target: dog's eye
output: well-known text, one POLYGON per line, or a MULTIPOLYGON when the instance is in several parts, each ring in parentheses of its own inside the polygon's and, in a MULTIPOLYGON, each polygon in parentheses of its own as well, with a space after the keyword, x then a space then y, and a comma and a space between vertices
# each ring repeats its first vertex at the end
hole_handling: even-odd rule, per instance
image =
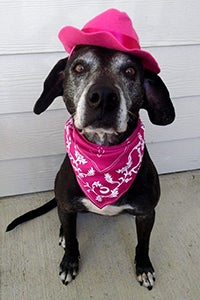
POLYGON ((74 71, 79 74, 81 74, 85 72, 85 68, 82 64, 78 64, 74 67, 74 71))
POLYGON ((136 73, 134 68, 132 67, 128 67, 125 71, 126 76, 131 77, 133 77, 135 74, 136 73))

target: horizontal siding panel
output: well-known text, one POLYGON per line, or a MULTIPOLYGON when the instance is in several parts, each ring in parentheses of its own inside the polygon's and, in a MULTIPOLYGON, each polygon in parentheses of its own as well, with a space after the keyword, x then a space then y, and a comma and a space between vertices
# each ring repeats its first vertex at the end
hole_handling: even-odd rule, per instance
MULTIPOLYGON (((21 114, 14 114, 2 115, 0 119, 0 140, 4 142, 0 152, 0 160, 7 159, 5 160, 14 159, 52 155, 65 152, 63 137, 63 128, 68 115, 67 110, 56 110, 54 111, 48 111, 39 116, 29 113, 21 114)), ((146 142, 151 143, 168 142, 169 147, 172 140, 196 138, 200 137, 200 98, 193 98, 189 99, 177 99, 173 102, 176 108, 177 117, 175 122, 168 126, 156 126, 151 124, 145 111, 141 113, 142 118, 146 126, 146 142)))
POLYGON ((5 0, 0 2, 0 9, 1 13, 0 24, 0 28, 3 29, 1 33, 0 54, 53 52, 61 51, 62 47, 57 37, 58 32, 64 25, 70 25, 81 28, 88 20, 111 6, 128 12, 141 39, 142 46, 184 45, 189 44, 198 44, 200 40, 200 33, 199 29, 200 21, 199 17, 200 3, 198 0, 189 1, 185 0, 171 1, 172 0, 152 1, 139 0, 137 1, 124 1, 120 0, 112 1, 112 5, 109 1, 89 0, 85 1, 77 0, 60 0, 56 1, 50 0, 36 1, 32 0, 28 1, 19 1, 5 0))
POLYGON ((37 157, 42 156, 53 155, 66 152, 65 151, 63 135, 64 126, 65 122, 68 117, 68 114, 66 110, 58 110, 45 113, 39 116, 33 114, 27 113, 22 115, 18 114, 2 115, 0 119, 0 140, 5 142, 0 152, 0 160, 19 159, 31 157, 37 157))
MULTIPOLYGON (((51 69, 56 64, 58 60, 66 56, 66 53, 53 53, 49 54, 42 54, 7 56, 0 56, 0 69, 3 70, 3 74, 0 84, 1 85, 0 92, 0 114, 5 113, 11 113, 31 111, 35 102, 42 91, 44 81, 51 69)), ((152 48, 148 50, 156 57, 162 69, 161 76, 170 90, 170 93, 173 98, 180 97, 187 97, 200 95, 200 86, 198 83, 200 76, 200 46, 176 47, 152 48)), ((64 108, 62 101, 56 100, 51 108, 64 108)))
POLYGON ((196 46, 188 46, 172 47, 156 48, 152 48, 151 52, 155 57, 159 63, 161 70, 161 76, 163 80, 169 89, 171 97, 182 97, 195 96, 200 95, 200 86, 198 82, 200 77, 200 45, 196 46))
MULTIPOLYGON (((0 183, 1 181, 0 190, 0 197, 19 194, 35 192, 49 190, 53 190, 55 177, 59 169, 65 155, 56 155, 58 156, 41 157, 29 159, 16 160, 4 161, 0 161, 0 183)), ((199 148, 200 140, 183 140, 179 141, 174 141, 170 143, 159 143, 148 145, 149 151, 154 162, 160 174, 168 173, 176 171, 180 171, 196 169, 200 168, 200 153, 199 148)))
MULTIPOLYGON (((0 99, 1 97, 0 106, 0 114, 5 113, 9 113, 28 112, 32 111, 34 105, 36 101, 39 97, 41 93, 43 88, 43 84, 45 79, 53 67, 58 61, 58 60, 63 58, 67 55, 57 54, 44 54, 22 55, 0 56, 0 69, 3 70, 4 75, 1 79, 0 84, 0 99)), ((64 107, 63 102, 58 100, 54 102, 53 108, 59 108, 64 107)))
POLYGON ((175 120, 172 124, 165 126, 157 126, 152 124, 149 119, 146 111, 142 110, 141 113, 141 117, 145 124, 146 130, 146 139, 148 143, 161 142, 167 142, 168 140, 170 146, 170 141, 175 140, 187 139, 194 138, 200 138, 200 96, 198 97, 178 98, 173 100, 173 104, 175 108, 176 116, 175 120))
POLYGON ((195 139, 191 139, 172 141, 170 143, 166 142, 161 143, 149 144, 148 145, 149 152, 153 161, 155 164, 159 173, 160 174, 176 172, 196 169, 200 169, 200 138, 195 139))
POLYGON ((0 183, 1 181, 0 190, 0 197, 34 192, 48 190, 52 190, 54 187, 54 181, 57 173, 62 162, 64 158, 64 155, 56 155, 58 156, 46 157, 35 158, 29 159, 16 160, 4 161, 0 161, 0 183))

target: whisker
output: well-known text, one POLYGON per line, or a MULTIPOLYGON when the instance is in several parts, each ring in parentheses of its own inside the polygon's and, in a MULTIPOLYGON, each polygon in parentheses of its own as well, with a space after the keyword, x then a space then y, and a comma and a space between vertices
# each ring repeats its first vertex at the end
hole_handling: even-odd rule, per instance
POLYGON ((128 111, 128 113, 129 117, 133 118, 135 120, 137 117, 137 115, 130 111, 128 111))

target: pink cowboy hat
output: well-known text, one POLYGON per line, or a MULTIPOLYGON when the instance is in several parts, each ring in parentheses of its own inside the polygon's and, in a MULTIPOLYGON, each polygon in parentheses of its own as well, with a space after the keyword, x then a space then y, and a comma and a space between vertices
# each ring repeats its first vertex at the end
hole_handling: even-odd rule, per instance
POLYGON ((145 51, 140 48, 139 39, 133 27, 131 20, 125 12, 121 12, 115 9, 110 9, 97 16, 91 20, 80 30, 76 28, 71 26, 67 26, 61 29, 58 36, 64 46, 66 51, 71 54, 77 45, 90 45, 103 47, 117 50, 128 53, 135 56, 140 58, 143 64, 144 68, 149 70, 155 73, 159 73, 160 69, 158 64, 151 54, 145 51))

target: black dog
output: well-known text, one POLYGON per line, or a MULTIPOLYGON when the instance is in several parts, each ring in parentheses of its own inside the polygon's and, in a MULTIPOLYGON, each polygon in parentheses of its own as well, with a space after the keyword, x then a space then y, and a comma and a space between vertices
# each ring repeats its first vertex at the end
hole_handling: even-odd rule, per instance
MULTIPOLYGON (((158 125, 166 125, 172 123, 175 117, 174 109, 169 96, 168 90, 159 76, 144 69, 139 59, 128 54, 99 47, 81 46, 76 49, 71 57, 60 60, 52 70, 44 83, 44 89, 34 108, 34 113, 39 114, 46 110, 56 97, 62 95, 68 111, 72 115, 75 127, 92 143, 109 146, 119 144, 125 141, 136 128, 139 116, 139 111, 142 107, 147 110, 151 123, 158 125)), ((12 222, 6 230, 10 230, 21 223, 44 213, 48 211, 57 205, 59 217, 61 222, 60 243, 66 251, 60 265, 60 276, 63 283, 67 284, 77 276, 80 255, 76 233, 76 224, 77 212, 89 211, 106 215, 114 215, 124 212, 128 212, 136 217, 136 224, 138 241, 135 258, 137 278, 140 284, 151 290, 155 277, 154 269, 149 258, 149 240, 155 217, 155 207, 159 201, 160 192, 159 179, 155 168, 145 147, 141 166, 134 182, 126 193, 115 203, 100 209, 89 201, 78 184, 67 154, 57 175, 55 183, 55 198, 41 208, 28 213, 12 222)))

